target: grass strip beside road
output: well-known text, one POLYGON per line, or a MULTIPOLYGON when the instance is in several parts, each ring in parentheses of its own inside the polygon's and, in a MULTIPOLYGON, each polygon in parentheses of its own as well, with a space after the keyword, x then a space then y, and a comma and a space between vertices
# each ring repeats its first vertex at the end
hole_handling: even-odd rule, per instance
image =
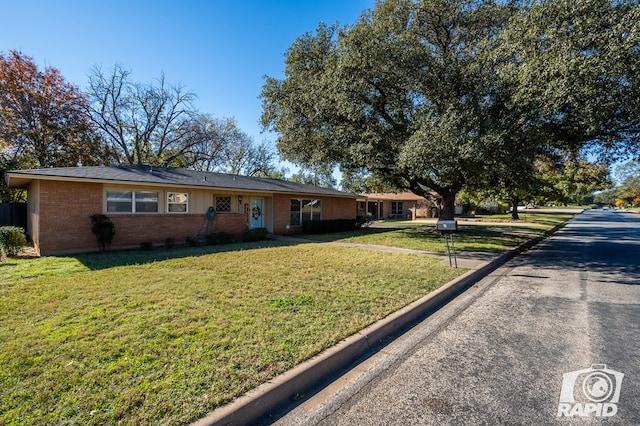
POLYGON ((0 265, 0 424, 183 424, 194 420, 426 294, 466 271, 447 267, 433 258, 385 253, 316 244, 287 245, 271 242, 262 247, 253 245, 111 253, 35 259, 9 259, 0 265))

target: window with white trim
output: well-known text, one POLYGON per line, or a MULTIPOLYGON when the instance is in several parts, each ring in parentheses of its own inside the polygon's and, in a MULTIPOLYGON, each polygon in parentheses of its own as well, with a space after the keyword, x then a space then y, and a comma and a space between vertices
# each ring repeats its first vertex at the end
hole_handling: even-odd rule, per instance
POLYGON ((158 213, 158 200, 159 200, 157 192, 148 192, 136 191, 134 192, 135 208, 135 213, 158 213))
POLYGON ((167 213, 188 213, 188 193, 168 192, 167 195, 167 213))
POLYGON ((215 208, 217 212, 231 212, 231 197, 229 196, 221 196, 219 197, 215 197, 215 208))
POLYGON ((291 199, 290 224, 296 226, 312 220, 320 220, 322 208, 321 200, 317 199, 312 200, 310 199, 291 199))
POLYGON ((106 192, 107 213, 158 213, 158 192, 140 191, 132 191, 110 190, 106 192))
POLYGON ((391 214, 395 216, 400 215, 402 215, 404 211, 403 206, 403 202, 392 201, 391 206, 391 214))

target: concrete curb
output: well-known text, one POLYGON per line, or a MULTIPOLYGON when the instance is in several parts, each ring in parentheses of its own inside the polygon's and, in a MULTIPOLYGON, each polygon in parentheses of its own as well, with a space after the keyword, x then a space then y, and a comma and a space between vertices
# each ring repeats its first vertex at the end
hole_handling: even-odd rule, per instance
POLYGON ((355 362, 378 349, 390 340, 445 304, 505 263, 517 254, 534 246, 563 227, 563 223, 544 233, 544 237, 535 238, 499 255, 494 259, 478 269, 470 271, 453 280, 411 304, 362 330, 288 371, 259 386, 226 405, 211 412, 205 417, 193 423, 192 426, 232 425, 243 425, 257 423, 277 414, 283 409, 318 384, 330 377, 334 377, 337 372, 343 372, 353 366, 355 362))

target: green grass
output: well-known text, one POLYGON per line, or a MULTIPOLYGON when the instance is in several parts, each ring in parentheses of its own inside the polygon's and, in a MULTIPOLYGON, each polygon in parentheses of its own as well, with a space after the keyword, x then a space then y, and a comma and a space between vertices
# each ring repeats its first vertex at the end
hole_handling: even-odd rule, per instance
POLYGON ((519 220, 512 220, 510 212, 506 214, 484 215, 478 215, 473 219, 486 222, 498 222, 503 221, 507 222, 511 225, 516 226, 520 223, 526 224, 531 223, 550 228, 558 224, 565 222, 574 216, 573 214, 543 213, 529 213, 519 212, 519 220))
MULTIPOLYGON (((315 240, 344 242, 348 243, 380 245, 439 253, 446 253, 446 243, 444 237, 438 232, 429 227, 414 227, 401 229, 387 229, 373 228, 347 233, 343 233, 309 236, 315 240)), ((455 247, 458 252, 470 251, 491 252, 500 252, 516 246, 534 237, 542 234, 541 230, 520 230, 520 232, 507 232, 471 226, 464 226, 454 237, 455 247)))
MULTIPOLYGON (((498 252, 510 249, 535 237, 540 236, 547 230, 568 220, 573 215, 545 214, 539 214, 531 218, 531 222, 510 224, 490 225, 480 220, 476 223, 459 224, 460 232, 455 233, 455 247, 458 252, 472 251, 485 252, 498 252)), ((398 223, 394 223, 392 228, 365 228, 358 231, 308 236, 306 238, 322 241, 335 241, 351 243, 383 245, 395 247, 441 253, 446 252, 446 243, 441 233, 435 230, 435 224, 416 226, 413 222, 408 222, 403 226, 410 226, 397 230, 398 223)), ((498 220, 505 219, 499 216, 498 220)))
POLYGON ((262 244, 136 252, 121 252, 35 259, 8 259, 0 268, 0 424, 182 424, 190 422, 426 294, 465 271, 448 267, 430 257, 402 255, 315 244, 287 245, 271 242, 262 244))

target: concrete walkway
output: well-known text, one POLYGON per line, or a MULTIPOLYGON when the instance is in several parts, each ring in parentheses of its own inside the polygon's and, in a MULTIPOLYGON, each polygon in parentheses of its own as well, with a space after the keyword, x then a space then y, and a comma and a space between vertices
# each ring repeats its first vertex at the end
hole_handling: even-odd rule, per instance
MULTIPOLYGON (((435 257, 441 259, 442 263, 449 264, 449 257, 447 253, 432 252, 380 245, 341 242, 333 241, 325 242, 297 237, 272 235, 270 238, 275 240, 288 241, 303 244, 307 243, 323 244, 343 247, 347 247, 392 253, 411 255, 435 257)), ((457 262, 457 267, 462 268, 476 270, 498 256, 499 253, 475 252, 463 251, 465 252, 456 252, 455 258, 452 253, 451 263, 457 262)), ((443 238, 443 246, 445 242, 443 238)))

